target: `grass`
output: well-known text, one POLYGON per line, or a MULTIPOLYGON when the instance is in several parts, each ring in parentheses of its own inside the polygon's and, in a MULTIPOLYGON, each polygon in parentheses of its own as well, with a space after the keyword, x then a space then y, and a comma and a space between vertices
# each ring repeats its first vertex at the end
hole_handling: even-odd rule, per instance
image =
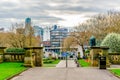
POLYGON ((79 60, 78 61, 81 67, 89 67, 90 65, 91 64, 83 59, 81 59, 79 60))
POLYGON ((110 69, 110 73, 111 72, 115 75, 119 77, 120 77, 120 69, 110 69))
POLYGON ((56 64, 43 64, 43 67, 56 67, 56 64))
POLYGON ((57 64, 61 61, 57 59, 58 60, 55 60, 51 63, 53 64, 57 64))
POLYGON ((43 67, 56 67, 56 65, 61 61, 59 60, 52 60, 53 61, 49 63, 45 63, 44 62, 43 67))
POLYGON ((0 80, 5 80, 15 75, 16 74, 17 74, 25 70, 26 68, 23 66, 21 65, 24 63, 16 62, 3 62, 5 63, 0 63, 0 80))

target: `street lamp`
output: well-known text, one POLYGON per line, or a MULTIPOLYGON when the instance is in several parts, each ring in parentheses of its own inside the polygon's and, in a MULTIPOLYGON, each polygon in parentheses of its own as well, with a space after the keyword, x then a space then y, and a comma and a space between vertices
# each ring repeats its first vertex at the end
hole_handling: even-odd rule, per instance
POLYGON ((62 60, 61 48, 60 49, 61 45, 60 47, 61 41, 60 43, 61 37, 61 32, 59 30, 59 49, 61 57, 62 60))
POLYGON ((68 67, 67 63, 68 65, 67 58, 67 52, 66 55, 66 68, 68 67))

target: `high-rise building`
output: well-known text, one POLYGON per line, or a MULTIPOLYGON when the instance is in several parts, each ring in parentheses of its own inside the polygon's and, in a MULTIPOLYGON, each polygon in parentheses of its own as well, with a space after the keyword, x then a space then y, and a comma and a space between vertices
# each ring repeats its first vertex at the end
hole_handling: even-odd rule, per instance
POLYGON ((42 27, 37 26, 33 26, 34 31, 34 35, 38 37, 40 37, 41 41, 43 41, 43 34, 44 32, 42 27))
POLYGON ((31 18, 26 18, 25 23, 26 24, 30 24, 31 26, 31 18))
POLYGON ((68 29, 66 28, 60 28, 59 26, 55 25, 54 26, 50 27, 52 26, 48 26, 43 28, 44 30, 43 36, 43 40, 44 50, 47 51, 58 53, 60 52, 61 46, 63 39, 67 37, 68 35, 68 29))
POLYGON ((25 33, 27 36, 30 32, 31 26, 31 18, 26 18, 25 21, 25 33))

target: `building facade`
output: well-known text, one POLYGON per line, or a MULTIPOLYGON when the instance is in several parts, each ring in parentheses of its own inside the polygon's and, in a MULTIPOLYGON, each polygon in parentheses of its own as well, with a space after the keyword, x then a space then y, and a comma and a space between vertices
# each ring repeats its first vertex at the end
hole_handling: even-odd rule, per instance
POLYGON ((50 41, 50 33, 51 27, 50 26, 46 26, 42 29, 44 29, 43 40, 44 41, 50 41))
POLYGON ((50 31, 50 35, 51 47, 61 47, 61 46, 63 39, 67 37, 68 35, 68 29, 66 28, 59 28, 55 25, 52 27, 54 27, 53 30, 50 31))

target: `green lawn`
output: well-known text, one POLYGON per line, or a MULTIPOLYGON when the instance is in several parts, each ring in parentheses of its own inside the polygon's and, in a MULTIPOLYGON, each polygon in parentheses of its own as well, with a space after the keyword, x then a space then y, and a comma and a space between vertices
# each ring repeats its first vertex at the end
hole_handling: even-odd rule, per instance
POLYGON ((0 80, 5 80, 10 77, 21 72, 26 69, 28 69, 21 65, 24 63, 16 62, 3 62, 5 63, 0 63, 0 80))
POLYGON ((44 67, 54 67, 61 61, 59 60, 49 60, 52 62, 48 63, 44 63, 43 66, 44 67))
POLYGON ((89 67, 90 65, 90 63, 89 63, 83 59, 82 59, 78 60, 78 61, 81 67, 89 67))
POLYGON ((110 73, 111 72, 115 75, 120 77, 120 69, 110 69, 110 73))

